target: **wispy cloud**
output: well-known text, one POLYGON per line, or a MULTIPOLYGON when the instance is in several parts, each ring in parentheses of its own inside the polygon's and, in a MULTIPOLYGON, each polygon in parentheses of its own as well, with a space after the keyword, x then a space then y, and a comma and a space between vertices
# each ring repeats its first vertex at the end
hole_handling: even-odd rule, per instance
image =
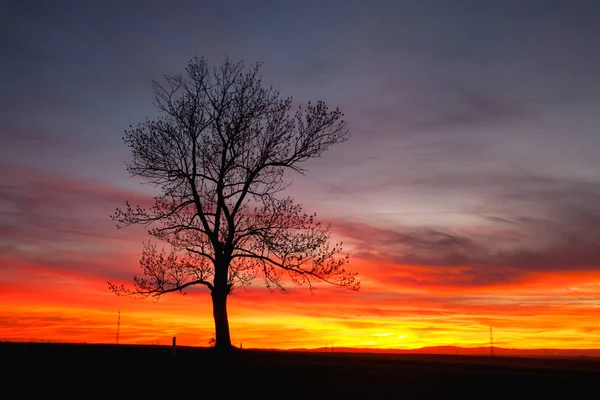
POLYGON ((410 187, 414 190, 443 195, 444 191, 455 191, 468 194, 482 201, 476 205, 467 201, 460 213, 474 217, 458 226, 450 227, 439 224, 408 226, 397 223, 369 224, 360 219, 339 221, 334 224, 337 233, 348 240, 357 257, 383 262, 394 262, 400 269, 404 265, 428 267, 420 277, 398 277, 397 281, 425 285, 439 283, 450 285, 491 285, 517 282, 526 278, 532 273, 554 271, 600 271, 600 199, 600 181, 595 181, 529 176, 474 175, 442 176, 411 182, 410 187), (452 267, 460 268, 459 272, 446 270, 452 267))

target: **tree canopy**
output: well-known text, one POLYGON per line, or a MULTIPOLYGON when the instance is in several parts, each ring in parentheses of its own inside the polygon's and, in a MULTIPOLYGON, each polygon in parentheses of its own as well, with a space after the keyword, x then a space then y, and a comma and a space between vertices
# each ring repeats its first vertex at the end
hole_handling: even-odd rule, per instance
POLYGON ((290 183, 284 175, 286 171, 305 172, 302 165, 305 161, 320 156, 332 146, 349 139, 349 132, 340 109, 331 109, 322 101, 294 107, 292 98, 281 98, 276 90, 263 86, 259 72, 261 64, 249 65, 227 59, 219 65, 210 66, 204 58, 191 59, 183 73, 165 76, 162 82, 153 81, 154 99, 160 116, 130 127, 125 133, 124 140, 133 157, 127 164, 128 172, 159 188, 160 194, 149 209, 127 203, 112 216, 120 227, 136 224, 148 225, 151 236, 169 244, 170 250, 159 249, 152 243, 145 244, 140 263, 144 276, 134 278, 133 288, 108 283, 116 294, 155 296, 184 289, 192 285, 204 285, 211 291, 216 329, 216 347, 230 346, 225 300, 233 287, 246 286, 257 277, 262 278, 267 287, 284 290, 286 277, 296 284, 311 286, 319 281, 355 290, 360 287, 355 274, 344 270, 349 256, 342 254, 341 243, 330 244, 330 227, 317 221, 315 214, 307 213, 284 192, 290 183), (219 329, 226 325, 226 334, 219 329))

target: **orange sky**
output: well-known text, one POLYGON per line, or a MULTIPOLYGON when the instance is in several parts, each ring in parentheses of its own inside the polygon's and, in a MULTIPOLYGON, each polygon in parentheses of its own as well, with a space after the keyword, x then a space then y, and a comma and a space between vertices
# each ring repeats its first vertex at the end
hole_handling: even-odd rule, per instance
MULTIPOLYGON (((282 348, 334 346, 411 348, 435 345, 479 346, 488 344, 488 326, 493 325, 496 346, 518 348, 595 348, 600 341, 600 330, 597 324, 600 292, 600 273, 539 274, 522 283, 490 288, 451 288, 396 284, 380 272, 392 266, 374 265, 356 260, 350 265, 361 273, 363 287, 358 293, 321 286, 312 295, 307 289, 290 287, 290 293, 269 293, 256 282, 255 287, 232 296, 229 301, 229 311, 233 342, 247 347, 271 347, 282 348)), ((20 265, 17 271, 9 269, 0 286, 0 338, 16 340, 42 340, 114 343, 118 312, 121 311, 120 343, 169 343, 172 336, 177 336, 180 344, 205 346, 213 335, 209 294, 202 288, 185 296, 171 293, 157 302, 115 296, 107 288, 105 280, 77 273, 57 272, 33 265, 20 265)), ((393 266, 410 274, 411 267, 393 266)))
MULTIPOLYGON (((269 293, 257 279, 248 291, 240 291, 229 299, 229 312, 233 343, 247 347, 288 348, 338 346, 412 348, 436 345, 480 346, 488 344, 489 325, 493 325, 496 346, 516 348, 600 348, 600 272, 585 266, 566 268, 552 262, 545 265, 526 253, 525 263, 513 257, 505 258, 514 264, 503 267, 504 260, 481 264, 473 257, 473 264, 444 263, 450 257, 467 262, 469 258, 459 258, 447 252, 448 241, 459 241, 459 237, 427 232, 409 235, 385 228, 341 219, 334 223, 336 239, 344 239, 351 256, 350 270, 358 272, 362 285, 359 293, 321 285, 311 294, 306 287, 289 286, 289 293, 269 293), (421 242, 431 236, 441 238, 431 252, 443 258, 430 257, 431 265, 424 262, 417 246, 396 248, 396 243, 421 242), (415 264, 405 262, 411 256, 415 264)), ((157 302, 115 296, 108 288, 107 281, 129 283, 138 269, 138 259, 146 236, 143 228, 117 229, 107 216, 126 199, 144 203, 147 195, 117 188, 100 181, 81 181, 67 176, 14 166, 0 165, 6 182, 15 188, 2 198, 3 225, 0 230, 3 245, 0 249, 0 338, 12 340, 42 340, 111 343, 115 341, 117 314, 121 310, 121 343, 167 343, 176 335, 180 344, 205 346, 213 335, 210 297, 203 287, 192 290, 188 295, 168 294, 157 302)), ((504 237, 493 228, 470 225, 468 229, 500 238, 504 237)), ((319 192, 309 191, 308 199, 319 198, 319 192)))

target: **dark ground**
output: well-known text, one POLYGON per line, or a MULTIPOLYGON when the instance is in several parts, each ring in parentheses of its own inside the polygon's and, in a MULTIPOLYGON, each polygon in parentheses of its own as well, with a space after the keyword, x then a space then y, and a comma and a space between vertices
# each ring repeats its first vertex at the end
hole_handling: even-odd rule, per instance
POLYGON ((175 359, 169 347, 23 343, 0 343, 1 380, 5 392, 12 393, 15 388, 22 399, 35 395, 87 398, 107 397, 126 398, 178 398, 183 397, 206 398, 217 392, 220 398, 345 398, 473 398, 505 398, 509 400, 525 398, 600 398, 600 359, 589 358, 557 359, 431 355, 311 353, 245 350, 226 359, 218 357, 206 348, 178 347, 175 359))

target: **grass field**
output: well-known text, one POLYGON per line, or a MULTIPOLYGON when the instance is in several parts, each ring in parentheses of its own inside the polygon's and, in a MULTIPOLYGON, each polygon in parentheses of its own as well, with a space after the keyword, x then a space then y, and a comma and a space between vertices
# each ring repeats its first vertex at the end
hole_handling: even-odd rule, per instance
POLYGON ((227 358, 218 357, 206 348, 178 347, 174 359, 170 347, 24 343, 0 343, 0 358, 2 365, 5 391, 14 386, 25 398, 25 394, 61 395, 65 397, 94 398, 112 393, 117 398, 138 397, 176 398, 180 397, 217 398, 212 394, 221 394, 228 399, 238 392, 242 397, 281 398, 452 398, 550 398, 600 398, 600 359, 553 359, 465 356, 331 353, 320 353, 248 350, 227 358))

